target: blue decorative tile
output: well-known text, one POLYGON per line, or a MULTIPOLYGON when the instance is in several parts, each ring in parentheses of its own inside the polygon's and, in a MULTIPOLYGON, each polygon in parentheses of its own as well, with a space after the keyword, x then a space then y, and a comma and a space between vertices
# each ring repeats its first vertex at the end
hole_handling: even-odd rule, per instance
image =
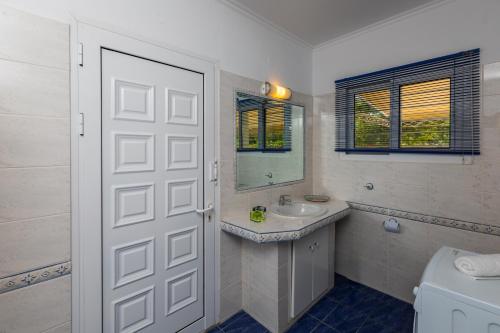
POLYGON ((342 285, 334 288, 327 294, 327 298, 328 297, 334 301, 340 303, 342 303, 355 292, 357 290, 350 285, 342 285))
POLYGON ((223 323, 219 325, 220 329, 224 330, 227 327, 232 325, 240 319, 246 317, 244 316, 248 316, 244 311, 240 311, 228 319, 223 323))
POLYGON ((387 333, 391 332, 392 333, 388 328, 379 323, 366 323, 356 332, 359 333, 387 333))
MULTIPOLYGON (((338 333, 338 331, 324 324, 320 324, 314 331, 314 333, 338 333)), ((307 331, 302 331, 305 332, 307 331)))
POLYGON ((331 327, 335 328, 337 330, 342 333, 354 332, 363 325, 367 318, 366 314, 346 305, 347 306, 339 306, 334 310, 325 318, 324 322, 331 327))
POLYGON ((331 298, 327 297, 324 297, 324 298, 314 305, 307 313, 308 314, 313 317, 319 320, 321 320, 325 319, 327 315, 331 313, 338 305, 338 303, 334 302, 331 298))
POLYGON ((320 323, 319 321, 312 317, 308 315, 305 315, 295 323, 287 332, 288 333, 295 333, 312 332, 320 323))

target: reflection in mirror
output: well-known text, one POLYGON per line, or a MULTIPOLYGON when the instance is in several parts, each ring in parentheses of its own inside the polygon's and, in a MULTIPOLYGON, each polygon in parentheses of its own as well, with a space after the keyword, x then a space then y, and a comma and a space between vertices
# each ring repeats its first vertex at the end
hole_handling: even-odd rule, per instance
POLYGON ((236 108, 235 122, 236 172, 236 186, 238 190, 243 190, 304 180, 304 107, 296 105, 283 101, 250 95, 237 91, 235 104, 236 108))

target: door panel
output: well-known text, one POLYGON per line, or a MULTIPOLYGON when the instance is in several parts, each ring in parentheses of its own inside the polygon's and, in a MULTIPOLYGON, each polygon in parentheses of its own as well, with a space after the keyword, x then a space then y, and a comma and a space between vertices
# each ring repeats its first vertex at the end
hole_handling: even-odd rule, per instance
POLYGON ((314 246, 313 259, 313 270, 312 268, 313 276, 313 296, 312 294, 313 300, 317 298, 328 289, 329 264, 328 261, 328 245, 329 227, 323 227, 313 233, 314 237, 314 241, 313 246, 314 246))
POLYGON ((176 332, 204 316, 203 298, 204 264, 203 243, 204 233, 203 216, 196 213, 196 209, 204 207, 203 136, 203 78, 201 74, 109 50, 102 49, 102 176, 103 288, 103 332, 144 332, 165 333, 176 332))
POLYGON ((312 233, 300 239, 293 241, 292 266, 292 303, 291 316, 295 317, 306 309, 312 300, 313 267, 312 250, 312 246, 314 239, 312 233))

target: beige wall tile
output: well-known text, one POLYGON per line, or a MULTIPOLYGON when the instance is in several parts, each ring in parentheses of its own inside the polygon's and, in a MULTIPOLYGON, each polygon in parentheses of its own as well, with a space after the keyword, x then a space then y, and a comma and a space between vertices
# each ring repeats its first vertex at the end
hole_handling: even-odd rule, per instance
POLYGON ((241 246, 242 238, 235 235, 224 232, 221 232, 220 239, 221 243, 221 247, 220 249, 222 258, 228 256, 241 256, 241 246))
POLYGON ((385 265, 387 264, 388 246, 388 234, 383 230, 381 216, 376 215, 358 214, 361 216, 355 215, 352 220, 358 218, 365 219, 363 227, 364 231, 356 232, 353 236, 354 245, 350 247, 354 255, 379 264, 385 265))
MULTIPOLYGON (((69 73, 67 70, 63 70, 38 66, 10 61, 0 60, 0 71, 2 75, 0 78, 0 84, 2 91, 0 95, 0 113, 24 115, 69 118, 70 114, 69 109, 70 105, 69 98, 70 94, 69 73)), ((0 26, 0 35, 2 30, 0 26)))
POLYGON ((53 216, 28 220, 0 223, 0 254, 0 278, 35 269, 70 260, 70 218, 69 214, 53 216))
POLYGON ((335 257, 335 271, 340 274, 351 279, 355 280, 357 277, 356 271, 357 263, 356 261, 357 257, 353 256, 351 252, 343 252, 336 248, 335 257))
POLYGON ((70 320, 71 314, 70 309, 71 277, 70 275, 51 280, 0 295, 0 331, 11 333, 37 333, 45 331, 55 327, 70 320))
POLYGON ((43 168, 16 168, 0 169, 0 220, 7 221, 17 220, 66 213, 70 210, 70 196, 69 192, 70 180, 70 172, 69 167, 45 167, 43 168))
POLYGON ((387 284, 386 288, 384 292, 392 296, 400 299, 405 301, 409 303, 413 303, 415 298, 412 292, 414 287, 419 285, 420 277, 407 272, 403 270, 393 268, 389 266, 387 267, 388 271, 387 278, 387 284))
POLYGON ((380 262, 373 261, 364 259, 356 260, 356 264, 353 277, 355 281, 357 281, 372 288, 383 291, 387 290, 388 266, 380 262))
POLYGON ((10 116, 0 115, 0 167, 58 166, 69 165, 70 161, 70 132, 69 119, 47 118, 40 118, 20 116, 10 116))
POLYGON ((235 284, 241 282, 242 276, 242 262, 241 255, 226 256, 221 259, 221 269, 220 276, 221 286, 226 286, 235 284))
POLYGON ((2 40, 0 47, 0 58, 41 65, 65 69, 69 69, 69 25, 61 23, 48 19, 33 15, 1 5, 0 10, 0 40, 2 40))
MULTIPOLYGON (((431 256, 428 250, 429 246, 428 228, 426 224, 404 219, 397 219, 400 224, 401 232, 398 234, 390 233, 386 233, 388 241, 387 264, 389 268, 403 272, 409 277, 419 278, 423 271, 431 256)), ((386 216, 380 215, 383 220, 388 218, 386 216)), ((389 274, 389 282, 391 275, 389 274)))
POLYGON ((481 206, 481 213, 485 221, 493 225, 500 226, 500 192, 494 192, 490 193, 486 192, 482 193, 481 206))
POLYGON ((469 232, 465 231, 464 234, 464 244, 466 244, 464 248, 465 249, 475 252, 487 254, 496 253, 500 253, 500 237, 491 235, 469 232))
MULTIPOLYGON (((500 114, 500 92, 499 90, 498 95, 488 95, 484 96, 483 100, 482 111, 482 116, 489 120, 489 121, 482 123, 483 126, 488 126, 488 122, 491 122, 491 119, 493 119, 500 114)), ((493 125, 497 125, 497 123, 493 121, 493 125)))
POLYGON ((483 70, 484 85, 483 86, 483 95, 489 95, 500 94, 500 62, 493 63, 484 65, 483 70))
POLYGON ((242 309, 242 286, 241 282, 233 285, 227 286, 221 290, 220 299, 220 322, 224 321, 242 309))
POLYGON ((71 322, 68 322, 61 325, 55 327, 43 332, 44 333, 71 333, 71 322))
POLYGON ((291 274, 288 274, 291 270, 288 264, 281 266, 278 270, 277 289, 278 287, 278 300, 282 301, 281 300, 288 297, 290 291, 291 285, 291 274))
POLYGON ((274 300, 278 300, 280 295, 278 287, 279 269, 268 265, 262 264, 259 260, 252 256, 244 256, 242 266, 242 280, 244 287, 251 286, 261 291, 274 300))
POLYGON ((251 285, 243 285, 243 309, 268 329, 273 332, 278 332, 279 319, 278 302, 277 300, 270 297, 263 291, 251 285))

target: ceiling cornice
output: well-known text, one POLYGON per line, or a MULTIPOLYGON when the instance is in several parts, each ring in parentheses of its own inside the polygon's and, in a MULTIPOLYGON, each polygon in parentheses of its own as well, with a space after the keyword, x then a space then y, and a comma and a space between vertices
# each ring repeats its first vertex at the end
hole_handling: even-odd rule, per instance
POLYGON ((428 3, 403 12, 372 24, 335 38, 325 42, 319 44, 313 47, 313 51, 317 51, 340 43, 356 37, 369 32, 377 30, 384 27, 409 18, 422 13, 445 5, 457 1, 455 0, 435 0, 428 3))
POLYGON ((345 41, 366 33, 379 29, 410 17, 439 7, 457 1, 455 0, 435 0, 428 3, 400 13, 383 20, 374 23, 351 32, 316 45, 312 45, 301 38, 267 19, 235 0, 218 0, 220 2, 250 19, 259 24, 264 25, 268 28, 275 31, 281 35, 298 44, 306 48, 316 51, 345 41))
POLYGON ((272 30, 275 31, 282 36, 301 46, 313 50, 314 46, 306 41, 278 25, 275 24, 269 20, 258 14, 253 11, 246 6, 234 0, 219 0, 219 2, 236 11, 257 23, 263 25, 272 30))

